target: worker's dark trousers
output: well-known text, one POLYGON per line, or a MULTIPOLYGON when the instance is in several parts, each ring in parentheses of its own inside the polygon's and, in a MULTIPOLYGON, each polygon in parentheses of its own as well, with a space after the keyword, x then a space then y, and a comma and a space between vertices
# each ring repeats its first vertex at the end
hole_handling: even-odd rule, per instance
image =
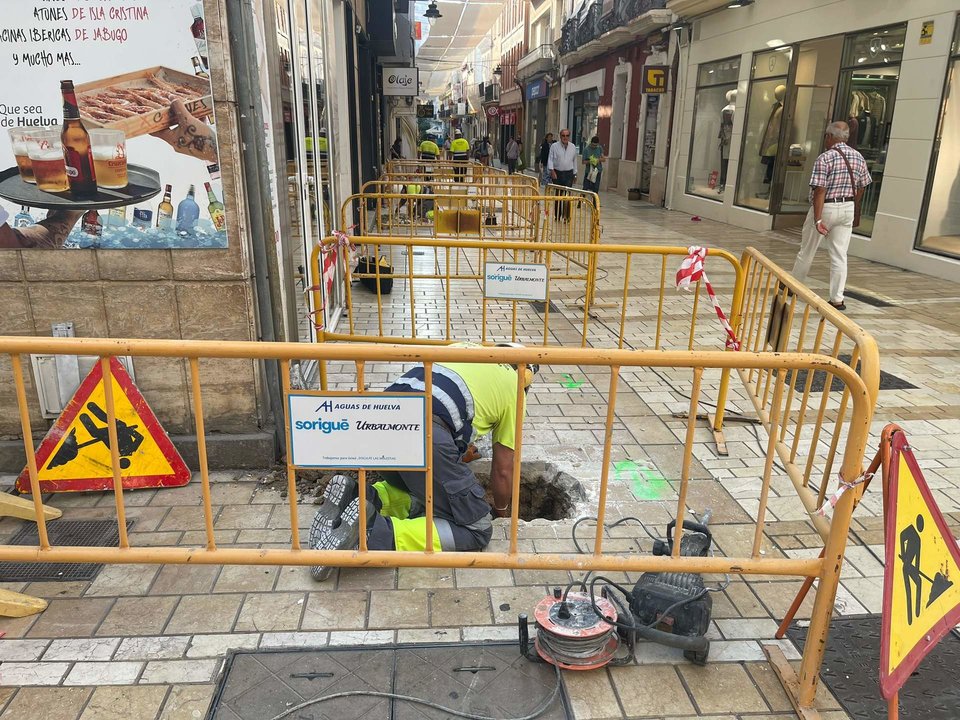
MULTIPOLYGON (((567 187, 572 187, 575 178, 574 171, 556 171, 557 179, 552 181, 554 185, 559 185, 567 187)), ((561 216, 565 220, 569 221, 570 213, 570 204, 565 202, 556 202, 554 214, 557 221, 561 220, 561 216)))
MULTIPOLYGON (((443 550, 472 551, 484 549, 492 537, 491 506, 484 500, 485 492, 469 466, 461 461, 461 455, 446 424, 438 416, 433 417, 433 488, 435 531, 439 537, 443 550)), ((385 471, 380 474, 390 484, 409 493, 412 499, 411 517, 422 517, 425 512, 425 473, 414 471, 385 471)), ((387 550, 396 549, 392 520, 378 513, 370 527, 367 544, 370 549, 387 550)), ((379 508, 379 500, 374 499, 379 508)))

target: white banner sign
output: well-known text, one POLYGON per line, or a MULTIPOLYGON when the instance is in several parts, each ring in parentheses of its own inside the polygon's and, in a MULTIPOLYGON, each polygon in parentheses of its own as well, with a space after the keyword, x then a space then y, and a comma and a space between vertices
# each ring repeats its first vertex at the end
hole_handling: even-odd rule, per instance
POLYGON ((417 96, 419 81, 418 68, 404 67, 382 67, 382 94, 386 96, 417 96))
POLYGON ((484 294, 486 298, 497 299, 507 299, 545 301, 547 296, 547 281, 548 275, 547 266, 543 264, 505 263, 487 263, 485 267, 485 275, 484 294))
POLYGON ((383 394, 360 396, 309 394, 289 394, 288 399, 291 430, 291 452, 293 464, 302 467, 349 469, 371 468, 424 469, 426 465, 425 397, 383 394))

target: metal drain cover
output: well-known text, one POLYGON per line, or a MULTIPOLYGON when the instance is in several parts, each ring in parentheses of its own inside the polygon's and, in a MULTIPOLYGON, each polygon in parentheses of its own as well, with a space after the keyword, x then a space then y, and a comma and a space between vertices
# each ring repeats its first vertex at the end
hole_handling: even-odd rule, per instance
MULTIPOLYGON (((558 680, 553 666, 534 663, 520 656, 516 643, 444 644, 334 648, 311 650, 239 651, 230 654, 207 718, 213 720, 266 720, 314 698, 358 691, 391 693, 418 698, 452 710, 505 719, 522 717, 538 710, 555 694, 558 680)), ((405 701, 362 694, 332 699, 296 710, 290 717, 300 720, 417 720, 450 717, 440 710, 405 701)), ((571 720, 562 684, 558 696, 540 717, 549 720, 571 720)))
MULTIPOLYGON (((853 720, 887 720, 887 706, 880 693, 879 683, 881 615, 832 619, 821 677, 853 720)), ((928 720, 956 720, 960 706, 960 638, 953 633, 947 635, 920 665, 900 691, 900 717, 928 720)), ((801 649, 806 639, 807 629, 792 625, 787 636, 801 649)))
MULTIPOLYGON (((117 547, 119 543, 118 523, 109 520, 75 521, 58 519, 46 522, 49 543, 55 546, 117 547)), ((0 582, 64 581, 88 581, 94 579, 102 568, 102 564, 58 563, 29 563, 0 562, 0 582)), ((39 546, 39 537, 36 524, 30 521, 5 544, 19 546, 39 546)), ((130 520, 126 522, 128 531, 132 526, 134 521, 130 520)))

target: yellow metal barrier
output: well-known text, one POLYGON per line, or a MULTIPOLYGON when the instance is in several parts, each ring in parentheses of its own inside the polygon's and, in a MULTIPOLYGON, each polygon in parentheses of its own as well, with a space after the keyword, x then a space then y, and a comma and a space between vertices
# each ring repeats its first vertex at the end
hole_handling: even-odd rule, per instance
POLYGON ((426 167, 430 173, 445 177, 464 176, 476 178, 508 175, 507 171, 491 166, 486 166, 472 160, 458 161, 441 158, 435 160, 421 159, 415 159, 390 160, 386 162, 384 174, 405 174, 425 172, 426 167))
MULTIPOLYGON (((15 562, 171 563, 277 565, 330 565, 348 567, 408 567, 554 569, 588 571, 728 573, 742 575, 759 574, 819 578, 819 584, 797 687, 789 689, 800 706, 812 706, 840 575, 852 510, 861 493, 858 488, 841 496, 830 521, 817 521, 825 540, 823 558, 765 558, 761 549, 767 507, 781 420, 790 416, 788 378, 824 372, 829 387, 835 379, 843 385, 844 406, 837 412, 848 422, 836 425, 841 477, 851 481, 861 474, 874 399, 861 377, 848 365, 832 357, 811 353, 641 351, 551 348, 491 348, 384 346, 339 343, 316 344, 2 337, 0 347, 10 358, 38 528, 38 546, 0 546, 0 559, 15 562), (434 511, 431 453, 427 453, 425 504, 427 534, 425 551, 373 551, 366 548, 366 493, 360 491, 360 549, 317 551, 302 548, 297 507, 297 486, 290 444, 290 420, 287 416, 287 500, 290 516, 289 549, 217 547, 210 481, 206 463, 201 361, 208 358, 234 358, 258 362, 279 361, 285 389, 289 393, 290 362, 298 359, 338 364, 339 390, 344 395, 377 395, 366 390, 366 368, 393 378, 411 363, 423 363, 428 380, 436 363, 512 363, 522 372, 531 363, 541 364, 541 377, 559 377, 559 371, 573 367, 589 374, 597 406, 606 412, 595 419, 602 427, 602 454, 593 552, 586 555, 520 552, 518 540, 521 454, 532 439, 525 438, 523 423, 517 423, 507 552, 434 552, 430 536, 434 511), (106 411, 119 543, 117 548, 51 546, 39 490, 22 356, 33 353, 98 356, 108 378, 110 358, 121 356, 187 359, 193 388, 193 410, 200 461, 199 508, 183 507, 183 512, 203 513, 206 547, 162 546, 136 547, 125 527, 126 494, 122 488, 112 388, 106 391, 106 411), (675 517, 679 534, 697 489, 690 486, 695 446, 695 424, 707 373, 732 370, 773 380, 772 399, 766 404, 771 432, 760 482, 760 497, 751 552, 732 556, 679 557, 679 540, 670 558, 637 553, 617 555, 603 552, 604 520, 615 494, 609 479, 615 434, 622 425, 617 413, 618 391, 628 388, 641 370, 668 371, 682 376, 689 397, 675 517)), ((780 458, 808 482, 810 474, 800 457, 781 454, 780 458)), ((521 383, 516 400, 518 415, 523 412, 526 397, 521 383)), ((425 419, 428 443, 432 427, 430 412, 425 419)), ((817 462, 816 443, 805 465, 817 462)), ((431 407, 431 383, 422 395, 431 407)), ((365 482, 366 470, 360 469, 360 482, 365 482)))
MULTIPOLYGON (((337 261, 345 264, 347 333, 318 328, 320 341, 352 341, 441 344, 461 340, 483 342, 511 341, 550 345, 664 349, 722 348, 723 335, 708 302, 701 301, 702 289, 699 283, 692 294, 692 312, 676 316, 665 313, 666 294, 671 287, 674 269, 687 254, 687 248, 510 241, 380 237, 353 237, 359 251, 371 257, 393 257, 393 272, 386 273, 377 264, 371 272, 357 273, 346 252, 338 252, 337 261), (488 265, 505 261, 546 265, 547 290, 544 302, 488 299, 483 290, 488 265), (600 309, 591 306, 592 290, 607 300, 600 309), (389 296, 381 289, 387 280, 394 281, 389 296), (367 288, 355 289, 353 280, 366 281, 367 288), (572 262, 571 257, 584 257, 582 266, 572 262)), ((743 288, 743 276, 738 259, 723 250, 711 250, 713 285, 723 291, 729 289, 735 315, 743 288)), ((339 246, 332 237, 312 252, 311 265, 314 306, 320 307, 319 284, 321 255, 339 246)))

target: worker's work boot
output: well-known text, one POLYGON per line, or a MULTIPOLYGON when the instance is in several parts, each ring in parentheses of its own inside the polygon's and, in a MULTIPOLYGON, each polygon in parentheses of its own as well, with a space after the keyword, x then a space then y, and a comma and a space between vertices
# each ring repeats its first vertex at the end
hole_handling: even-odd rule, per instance
POLYGON ((357 483, 353 478, 343 475, 335 475, 328 483, 323 493, 323 501, 315 516, 309 532, 309 547, 316 548, 322 530, 331 528, 337 522, 345 508, 357 495, 357 483))
MULTIPOLYGON (((359 498, 355 496, 332 526, 321 526, 317 540, 311 547, 320 550, 356 550, 359 546, 359 498)), ((335 566, 313 566, 311 570, 311 575, 315 580, 322 581, 328 578, 335 566)), ((367 514, 367 528, 371 527, 377 513, 375 504, 368 502, 366 506, 367 514)))

